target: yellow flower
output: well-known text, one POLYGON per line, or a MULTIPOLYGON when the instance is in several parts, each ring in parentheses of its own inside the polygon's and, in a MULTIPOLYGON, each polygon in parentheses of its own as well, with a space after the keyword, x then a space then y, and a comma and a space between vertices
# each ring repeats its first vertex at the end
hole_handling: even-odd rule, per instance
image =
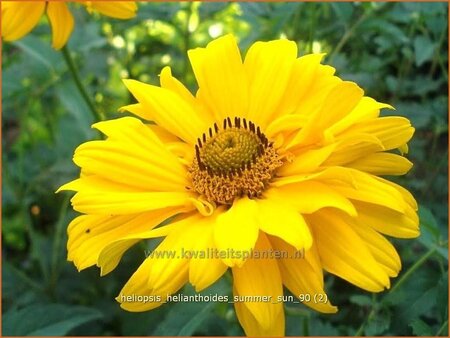
MULTIPOLYGON (((52 48, 59 49, 65 45, 71 34, 74 26, 74 19, 65 2, 45 1, 4 1, 1 6, 2 30, 2 37, 4 41, 12 41, 20 39, 31 31, 38 23, 45 11, 52 27, 52 48)), ((110 17, 122 19, 128 19, 134 17, 136 13, 137 7, 135 2, 117 1, 77 1, 87 7, 90 12, 93 10, 110 17)))
POLYGON ((379 117, 380 108, 392 108, 366 96, 355 83, 344 81, 335 76, 333 67, 320 64, 324 54, 312 54, 297 58, 296 43, 286 40, 258 42, 250 47, 243 62, 235 38, 227 35, 188 53, 199 87, 195 97, 172 75, 169 66, 161 70, 160 87, 125 79, 125 85, 139 102, 122 108, 153 124, 131 117, 96 123, 95 127, 107 136, 106 140, 91 141, 78 146, 73 160, 81 169, 81 176, 60 189, 77 191, 72 200, 73 208, 83 214, 69 224, 68 258, 81 270, 97 263, 103 276, 113 270, 126 250, 142 239, 165 237, 154 253, 148 256, 124 287, 117 298, 123 308, 130 311, 146 311, 157 307, 189 281, 199 292, 214 283, 230 268, 237 316, 247 335, 284 335, 284 326, 283 285, 310 307, 325 314, 337 312, 324 292, 323 269, 365 290, 379 292, 390 287, 390 277, 396 277, 402 265, 396 250, 382 234, 406 239, 419 236, 416 201, 406 189, 378 175, 404 175, 413 165, 397 152, 405 153, 414 129, 405 117, 379 117), (157 227, 161 222, 175 215, 171 224, 157 227), (268 297, 269 301, 248 296, 268 297))

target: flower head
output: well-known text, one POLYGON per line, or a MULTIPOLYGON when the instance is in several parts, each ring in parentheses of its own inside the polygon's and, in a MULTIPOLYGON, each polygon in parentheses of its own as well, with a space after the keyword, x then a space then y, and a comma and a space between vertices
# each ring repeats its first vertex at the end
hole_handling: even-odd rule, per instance
POLYGON ((403 156, 414 130, 407 119, 400 117, 379 117, 379 109, 392 107, 365 96, 362 89, 352 82, 343 81, 334 75, 334 68, 321 64, 322 53, 297 57, 296 43, 286 40, 258 42, 250 47, 243 62, 234 36, 227 35, 188 53, 199 87, 195 97, 172 75, 168 66, 161 71, 160 87, 125 79, 125 84, 138 102, 123 108, 153 125, 131 116, 94 124, 108 139, 83 143, 75 152, 74 161, 82 169, 80 178, 65 185, 60 189, 77 191, 72 200, 74 209, 85 214, 76 218, 69 226, 68 257, 81 270, 97 263, 103 275, 114 269, 125 251, 142 239, 165 237, 156 250, 161 255, 150 255, 125 285, 117 299, 127 311, 144 311, 157 307, 189 281, 199 292, 214 283, 230 268, 232 272, 236 314, 247 335, 282 335, 284 331, 284 313, 281 299, 284 286, 295 295, 310 295, 302 299, 305 305, 324 313, 337 312, 324 292, 323 269, 365 290, 379 292, 390 287, 390 278, 398 274, 401 264, 397 252, 384 235, 410 239, 419 235, 416 201, 406 189, 379 176, 405 174, 413 165, 403 156), (140 302, 135 295, 151 295, 160 301, 140 302), (250 296, 268 296, 272 301, 254 301, 250 296), (157 227, 161 222, 174 215, 171 224, 157 227), (200 255, 212 251, 220 254, 207 257, 200 255), (322 301, 312 300, 317 294, 322 301), (180 252, 192 252, 188 257, 180 252))
MULTIPOLYGON (((2 21, 2 38, 6 41, 12 41, 20 39, 31 31, 38 23, 45 11, 52 27, 52 48, 59 49, 65 45, 71 34, 74 26, 74 19, 68 8, 66 2, 44 1, 7 1, 2 3, 1 15, 2 21)), ((134 17, 137 9, 136 2, 118 1, 77 1, 87 7, 89 11, 96 11, 104 15, 121 19, 128 19, 134 17)))

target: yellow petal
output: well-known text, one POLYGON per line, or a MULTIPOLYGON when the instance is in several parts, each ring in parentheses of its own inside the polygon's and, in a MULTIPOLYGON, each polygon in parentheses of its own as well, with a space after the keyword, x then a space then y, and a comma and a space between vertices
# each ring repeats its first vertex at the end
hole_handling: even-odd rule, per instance
POLYGON ((409 150, 408 144, 406 142, 405 144, 399 147, 398 150, 400 151, 401 155, 403 155, 408 154, 409 150))
POLYGON ((311 224, 321 261, 325 270, 342 278, 359 287, 372 292, 379 292, 390 287, 390 281, 388 275, 376 261, 365 243, 345 221, 340 217, 338 213, 330 210, 326 210, 308 216, 308 223, 311 224))
POLYGON ((135 103, 121 107, 117 110, 122 113, 129 112, 146 120, 151 120, 151 119, 146 108, 143 104, 139 103, 135 103))
POLYGON ((321 61, 325 54, 310 54, 302 56, 295 60, 290 76, 289 83, 281 101, 279 105, 278 110, 284 114, 289 114, 294 113, 306 94, 310 89, 317 77, 317 72, 321 61))
POLYGON ((138 190, 163 191, 184 191, 187 184, 186 169, 179 161, 164 145, 151 128, 135 118, 126 117, 94 124, 94 126, 108 136, 107 141, 93 141, 84 143, 75 150, 74 160, 76 164, 93 175, 98 175, 104 178, 124 185, 133 186, 138 190))
MULTIPOLYGON (((97 265, 101 270, 101 276, 105 275, 112 271, 118 264, 122 256, 125 252, 127 250, 136 243, 143 239, 149 239, 167 236, 174 228, 171 224, 153 229, 153 227, 148 227, 141 232, 131 233, 121 238, 119 238, 106 245, 101 251, 98 256, 97 265)), ((180 210, 176 210, 170 213, 171 216, 180 212, 180 210)), ((165 210, 153 212, 156 213, 166 212, 165 210)))
POLYGON ((233 35, 226 35, 209 43, 206 48, 198 48, 187 51, 201 94, 196 96, 206 103, 205 104, 210 110, 216 121, 220 123, 227 117, 233 117, 235 116, 246 117, 248 109, 248 82, 237 43, 233 35))
POLYGON ((335 139, 336 148, 323 164, 325 166, 343 166, 360 158, 372 153, 383 151, 385 150, 385 148, 381 141, 376 136, 365 133, 356 133, 351 135, 347 135, 346 137, 340 137, 335 139))
MULTIPOLYGON (((100 253, 110 244, 132 235, 139 239, 139 235, 153 228, 169 217, 180 211, 174 207, 145 213, 138 215, 111 216, 109 215, 83 215, 76 218, 69 224, 68 231, 68 241, 67 245, 68 255, 68 260, 73 261, 78 270, 81 270, 98 263, 100 253)), ((102 275, 107 273, 116 267, 123 253, 137 241, 129 242, 127 247, 122 248, 121 252, 113 252, 114 257, 108 257, 115 262, 102 272, 102 275)))
POLYGON ((49 18, 52 29, 52 47, 56 49, 62 48, 67 42, 73 30, 74 26, 74 20, 72 15, 64 2, 48 2, 47 7, 47 14, 49 18))
POLYGON ((313 80, 306 90, 296 107, 295 114, 310 116, 320 109, 323 103, 333 88, 343 81, 334 75, 335 69, 328 65, 323 65, 319 64, 313 76, 313 80))
POLYGON ((74 209, 82 213, 91 214, 102 214, 121 215, 130 214, 154 210, 170 207, 180 207, 185 211, 192 210, 193 206, 189 200, 192 196, 188 193, 184 192, 128 192, 101 190, 88 190, 96 187, 92 181, 89 181, 87 177, 74 182, 73 186, 67 186, 63 190, 79 190, 71 200, 74 209))
POLYGON ((317 271, 316 247, 314 246, 305 251, 304 257, 300 257, 296 258, 296 249, 279 238, 273 237, 269 237, 270 241, 275 250, 282 252, 286 252, 290 258, 279 259, 278 262, 284 285, 291 291, 293 295, 300 296, 304 296, 298 300, 303 302, 303 304, 310 307, 315 310, 325 313, 333 313, 337 312, 337 307, 333 306, 329 300, 324 290, 324 284, 323 280, 322 267, 319 267, 320 272, 317 271))
POLYGON ((333 88, 325 99, 320 108, 314 113, 312 115, 305 127, 301 129, 297 136, 292 141, 290 145, 291 147, 301 144, 311 144, 320 140, 325 130, 343 118, 351 112, 359 102, 363 96, 363 90, 354 83, 345 81, 339 83, 333 88))
POLYGON ((176 93, 187 102, 194 106, 196 105, 195 97, 191 93, 179 80, 172 76, 171 69, 168 65, 161 70, 160 76, 160 83, 161 87, 170 90, 175 93, 176 93))
MULTIPOLYGON (((200 101, 196 99, 186 87, 178 80, 174 77, 172 75, 170 67, 165 66, 161 72, 160 77, 160 83, 162 88, 168 89, 175 93, 184 99, 190 106, 194 107, 196 112, 201 118, 205 126, 211 127, 216 122, 213 117, 201 103, 200 101)), ((207 130, 203 130, 204 132, 207 130)))
POLYGON ((293 206, 296 210, 302 214, 306 214, 315 212, 323 208, 329 208, 327 207, 337 208, 351 215, 356 215, 356 211, 351 202, 347 198, 330 187, 318 181, 307 181, 284 185, 267 191, 266 195, 268 199, 273 198, 281 200, 283 204, 288 204, 293 206))
POLYGON ((344 131, 339 137, 348 137, 353 134, 370 134, 377 137, 383 145, 385 150, 395 149, 401 147, 410 140, 413 135, 415 130, 408 119, 397 116, 389 116, 387 117, 382 117, 366 122, 356 124, 344 131))
POLYGON ((30 32, 38 23, 45 10, 46 2, 44 1, 10 1, 6 2, 2 2, 1 6, 2 8, 1 12, 2 16, 2 28, 1 33, 4 41, 13 41, 21 38, 30 32))
POLYGON ((199 234, 199 227, 196 226, 196 220, 201 219, 198 215, 186 217, 165 227, 170 227, 171 230, 167 236, 155 250, 151 252, 147 258, 123 288, 116 300, 121 303, 121 307, 129 311, 146 311, 159 306, 167 300, 167 296, 172 294, 179 290, 188 280, 189 259, 181 254, 183 250, 190 250, 192 244, 195 236, 199 234), (136 296, 158 296, 160 300, 144 301, 139 301, 136 296))
POLYGON ((218 216, 214 230, 214 240, 218 249, 230 253, 223 258, 223 262, 230 267, 243 265, 247 257, 247 255, 254 246, 258 237, 259 229, 257 221, 257 203, 253 200, 244 197, 234 201, 230 209, 218 216))
POLYGON ((398 155, 390 153, 373 153, 350 163, 346 165, 348 166, 374 175, 403 175, 407 173, 411 168, 413 164, 403 156, 398 155))
MULTIPOLYGON (((185 187, 188 183, 186 176, 186 170, 182 167, 180 162, 167 150, 164 157, 155 157, 155 152, 144 151, 142 145, 138 148, 131 144, 125 142, 103 141, 91 141, 83 144, 77 148, 74 157, 74 161, 79 167, 87 169, 90 173, 121 184, 136 188, 136 190, 159 191, 185 191, 185 187)), ((155 148, 148 142, 150 145, 147 149, 155 148)))
POLYGON ((365 243, 371 253, 375 259, 390 277, 396 277, 401 269, 401 263, 400 258, 396 250, 392 244, 385 238, 377 232, 371 228, 366 225, 359 223, 355 222, 355 225, 351 224, 353 229, 361 238, 365 243))
POLYGON ((406 203, 398 190, 385 183, 378 180, 375 176, 354 169, 346 168, 344 170, 350 174, 352 178, 352 185, 337 180, 333 181, 329 180, 330 187, 336 190, 344 196, 352 200, 354 200, 376 204, 390 208, 399 212, 404 212, 406 208, 406 203))
POLYGON ((170 284, 178 275, 180 270, 189 269, 189 262, 191 257, 189 253, 193 252, 197 240, 205 241, 201 238, 210 233, 214 223, 208 217, 206 218, 198 214, 194 214, 171 224, 173 229, 155 250, 153 254, 147 258, 153 261, 152 265, 149 271, 148 280, 149 285, 155 293, 157 290, 166 288, 166 284, 170 284))
POLYGON ((211 217, 204 217, 196 222, 205 224, 201 230, 202 233, 192 242, 192 254, 189 265, 189 281, 194 286, 196 291, 199 292, 211 285, 215 282, 224 274, 228 267, 224 264, 220 258, 215 255, 216 249, 213 236, 214 231, 213 222, 216 220, 214 215, 211 217))
POLYGON ((255 42, 249 49, 245 58, 244 65, 249 81, 249 99, 248 118, 264 128, 279 114, 287 114, 287 112, 277 110, 281 100, 287 91, 292 90, 288 86, 292 71, 297 55, 297 46, 294 41, 282 40, 277 40, 268 42, 255 42))
POLYGON ((263 257, 264 252, 269 252, 272 248, 265 234, 261 232, 255 247, 255 254, 259 252, 262 256, 258 258, 249 258, 242 267, 232 267, 234 285, 237 295, 242 297, 249 296, 265 296, 266 300, 256 300, 238 299, 234 298, 234 302, 239 301, 250 311, 263 331, 272 331, 274 327, 277 327, 277 321, 280 312, 283 312, 283 303, 276 300, 283 295, 282 282, 278 266, 276 259, 263 257))
POLYGON ((62 186, 59 190, 74 190, 78 192, 72 200, 75 209, 82 212, 95 214, 106 213, 114 215, 146 211, 173 206, 193 206, 189 199, 193 196, 184 189, 187 183, 186 170, 174 155, 167 150, 154 133, 139 120, 132 118, 124 118, 95 124, 95 126, 109 136, 106 141, 94 141, 83 144, 76 150, 74 161, 82 168, 82 172, 90 172, 79 179, 62 186))
POLYGON ((299 174, 283 177, 275 178, 272 183, 272 187, 280 187, 286 185, 313 180, 321 180, 319 181, 328 180, 335 180, 338 182, 346 183, 352 185, 353 181, 353 178, 350 171, 348 168, 340 167, 327 167, 320 171, 312 173, 307 173, 299 174))
POLYGON ((147 125, 147 127, 151 129, 151 130, 158 138, 160 140, 165 144, 169 143, 178 142, 180 141, 180 139, 176 137, 176 136, 169 132, 165 129, 158 125, 152 124, 147 125))
POLYGON ((283 115, 275 119, 269 125, 265 130, 265 135, 271 139, 275 138, 278 134, 283 132, 285 134, 295 131, 303 127, 307 121, 307 116, 298 114, 291 114, 287 115, 283 115))
POLYGON ((176 93, 168 89, 146 84, 135 80, 123 80, 128 89, 144 108, 145 116, 141 116, 148 120, 154 121, 159 125, 173 134, 179 137, 190 144, 195 144, 198 137, 210 127, 195 110, 191 105, 176 93))
POLYGON ((420 235, 419 226, 419 220, 414 210, 410 209, 410 212, 405 213, 401 213, 385 207, 373 204, 355 201, 354 203, 358 211, 358 215, 356 221, 359 224, 369 226, 377 231, 387 235, 399 238, 415 238, 420 235))
POLYGON ((362 97, 358 104, 354 108, 350 113, 328 129, 326 132, 335 135, 341 132, 355 123, 359 123, 367 121, 369 123, 369 121, 378 117, 379 115, 380 109, 385 108, 394 109, 393 107, 387 104, 378 102, 370 97, 362 97))
POLYGON ((315 171, 332 153, 336 147, 335 143, 318 149, 311 149, 301 153, 298 153, 293 161, 293 162, 286 164, 278 170, 279 176, 287 176, 304 173, 310 173, 315 171))
MULTIPOLYGON (((246 336, 253 337, 273 337, 284 336, 285 324, 285 320, 284 311, 280 311, 277 318, 273 322, 271 326, 266 330, 260 325, 251 312, 244 303, 240 302, 235 302, 234 305, 236 313, 238 319, 240 324, 244 330, 246 336)), ((239 297, 239 294, 234 287, 233 290, 233 295, 239 297)))
POLYGON ((128 311, 136 312, 147 311, 158 307, 166 302, 167 296, 172 294, 179 290, 187 281, 188 272, 188 268, 187 264, 183 265, 169 283, 166 283, 163 287, 158 290, 153 290, 148 286, 149 275, 154 261, 149 258, 147 258, 141 265, 124 286, 116 298, 122 308, 128 311))
POLYGON ((89 8, 95 10, 104 15, 115 18, 122 19, 128 19, 132 18, 136 15, 137 7, 136 3, 133 1, 89 1, 89 8))
POLYGON ((414 197, 408 190, 401 186, 393 182, 380 177, 376 177, 376 181, 377 180, 390 186, 397 190, 402 196, 404 201, 414 210, 417 211, 418 209, 418 205, 414 197))
POLYGON ((257 200, 258 206, 258 222, 261 230, 268 234, 279 237, 296 248, 297 250, 304 249, 309 249, 312 244, 312 238, 308 228, 303 218, 294 208, 287 205, 280 200, 264 199, 257 200))
MULTIPOLYGON (((153 133, 157 136, 160 141, 162 141, 167 149, 178 157, 179 157, 181 162, 186 165, 191 165, 193 159, 194 153, 192 149, 192 146, 184 142, 178 137, 162 127, 158 125, 152 124, 148 124, 147 127, 151 129, 153 133)), ((143 105, 139 103, 121 107, 119 110, 120 112, 127 111, 145 119, 148 115, 147 111, 143 105)))

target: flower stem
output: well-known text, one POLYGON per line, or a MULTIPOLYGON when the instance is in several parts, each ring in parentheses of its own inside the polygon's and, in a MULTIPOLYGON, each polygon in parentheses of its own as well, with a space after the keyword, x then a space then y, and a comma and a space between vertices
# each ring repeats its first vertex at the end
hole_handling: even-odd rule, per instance
POLYGON ((446 335, 444 332, 445 328, 448 326, 448 320, 446 320, 442 325, 438 331, 435 336, 446 335))
POLYGON ((50 290, 53 290, 56 284, 58 278, 61 246, 61 243, 63 239, 63 232, 65 228, 65 222, 68 208, 70 201, 71 194, 65 193, 60 209, 57 221, 55 227, 55 232, 53 242, 51 261, 51 269, 50 290))
POLYGON ((370 321, 375 314, 376 310, 375 311, 376 301, 376 294, 372 293, 372 302, 371 309, 366 319, 362 323, 355 334, 353 335, 356 337, 362 336, 367 323, 370 321))
POLYGON ((98 122, 104 119, 103 118, 102 115, 98 112, 88 94, 84 86, 81 81, 79 74, 74 62, 67 45, 61 49, 63 57, 66 63, 74 81, 82 97, 86 103, 93 117, 95 122, 98 122))
POLYGON ((437 248, 434 246, 419 259, 414 265, 409 268, 406 272, 398 281, 393 287, 390 291, 390 293, 392 293, 396 290, 411 276, 413 272, 419 268, 428 258, 434 254, 437 248))
POLYGON ((345 31, 340 40, 333 51, 331 53, 329 57, 329 63, 331 64, 334 58, 341 50, 354 33, 357 27, 363 23, 372 13, 376 11, 376 9, 372 9, 374 10, 366 10, 354 23, 349 29, 345 31))
MULTIPOLYGON (((186 11, 187 15, 186 16, 186 23, 184 29, 183 33, 182 31, 183 37, 183 46, 185 55, 187 55, 187 53, 190 48, 190 36, 189 25, 193 12, 193 2, 189 2, 187 6, 186 11)), ((188 78, 189 63, 187 57, 184 62, 183 69, 183 73, 185 81, 186 84, 188 80, 188 78)))

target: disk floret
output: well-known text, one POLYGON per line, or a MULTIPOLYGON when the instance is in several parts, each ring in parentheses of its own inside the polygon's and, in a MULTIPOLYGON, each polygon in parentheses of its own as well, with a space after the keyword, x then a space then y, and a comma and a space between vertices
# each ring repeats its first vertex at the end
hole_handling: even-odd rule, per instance
POLYGON ((193 189, 205 197, 208 201, 220 204, 231 204, 236 197, 247 196, 251 198, 259 197, 266 188, 275 174, 276 169, 284 163, 274 148, 273 143, 269 141, 260 128, 250 121, 237 117, 233 120, 229 117, 224 119, 222 129, 216 124, 199 138, 195 147, 196 156, 189 170, 192 179, 193 189))

